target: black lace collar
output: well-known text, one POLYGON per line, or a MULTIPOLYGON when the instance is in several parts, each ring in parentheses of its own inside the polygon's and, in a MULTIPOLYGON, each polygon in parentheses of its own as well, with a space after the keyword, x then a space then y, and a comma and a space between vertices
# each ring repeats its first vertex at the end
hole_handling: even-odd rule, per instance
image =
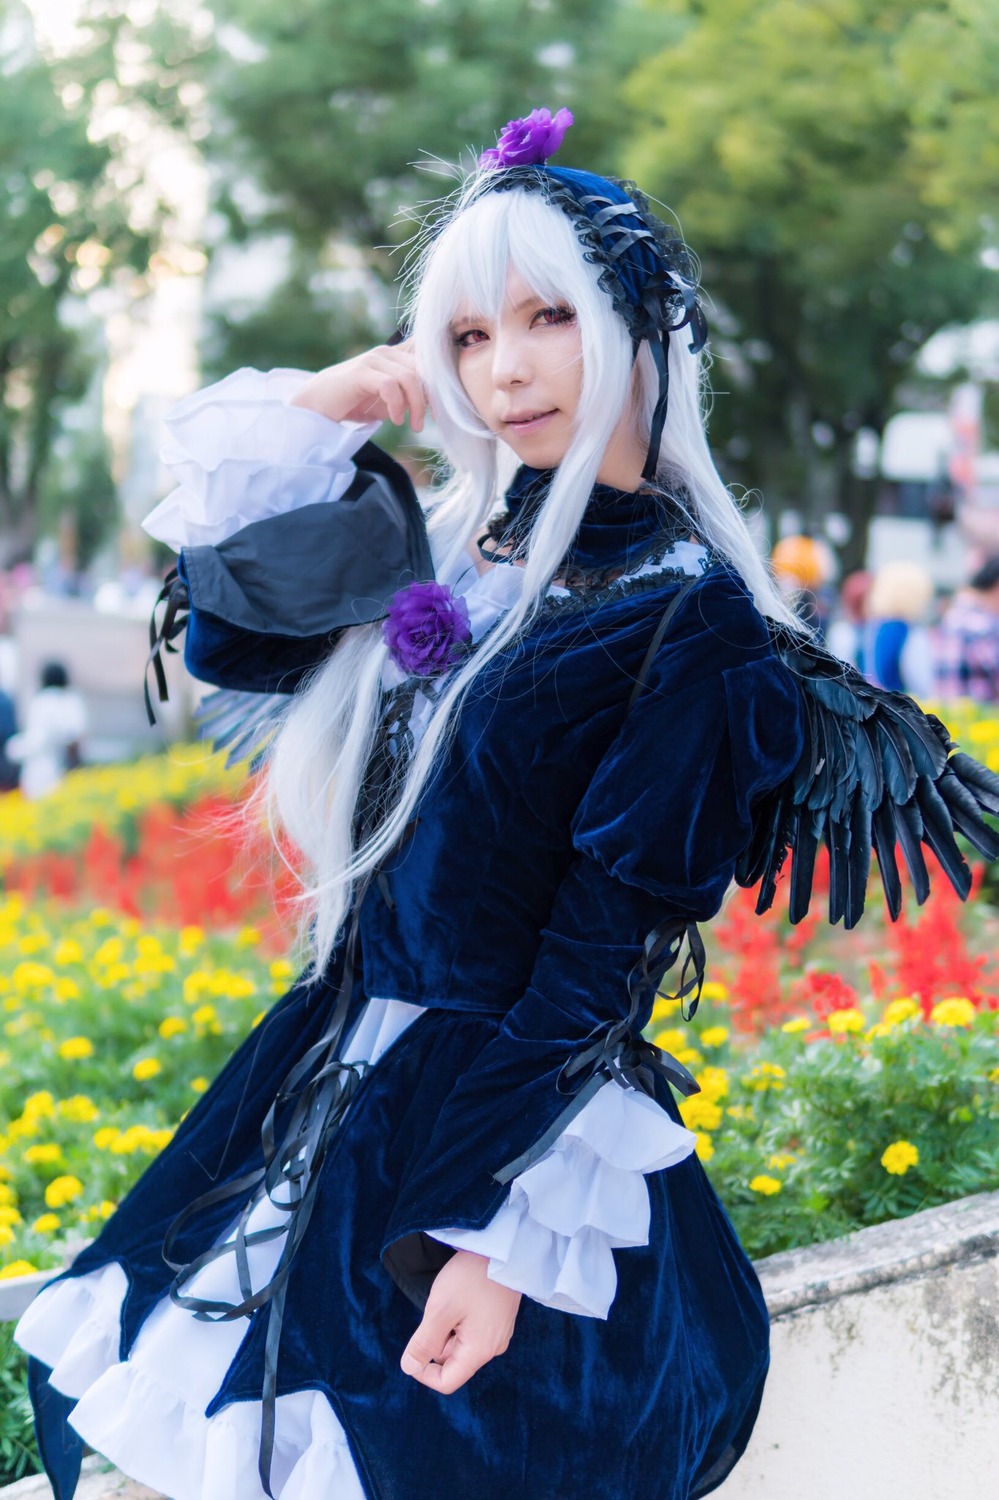
MULTIPOLYGON (((644 489, 626 491, 598 483, 592 492, 573 544, 555 575, 570 588, 588 595, 606 588, 616 578, 666 554, 677 541, 691 538, 691 524, 673 496, 644 489)), ((478 544, 482 555, 489 561, 505 561, 499 550, 512 546, 515 550, 525 538, 552 480, 552 471, 520 467, 505 497, 506 509, 493 518, 478 544)))

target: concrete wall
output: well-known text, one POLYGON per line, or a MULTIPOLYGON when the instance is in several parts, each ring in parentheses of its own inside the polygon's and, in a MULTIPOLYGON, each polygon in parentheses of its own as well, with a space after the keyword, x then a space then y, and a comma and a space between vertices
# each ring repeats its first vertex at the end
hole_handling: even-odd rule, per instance
POLYGON ((161 706, 156 699, 152 672, 149 686, 157 716, 157 727, 149 727, 143 700, 143 674, 149 649, 148 617, 100 612, 88 601, 39 595, 22 604, 13 622, 17 655, 17 698, 20 724, 30 696, 36 690, 40 668, 47 660, 61 661, 68 669, 72 685, 85 697, 88 714, 88 732, 83 745, 85 760, 104 760, 153 751, 186 733, 196 685, 183 668, 181 655, 164 655, 171 702, 161 706))
POLYGON ((998 1500, 999 1479, 999 1192, 980 1195, 813 1247, 772 1257, 757 1264, 772 1316, 772 1367, 760 1416, 748 1453, 717 1494, 720 1500, 958 1500, 998 1500))

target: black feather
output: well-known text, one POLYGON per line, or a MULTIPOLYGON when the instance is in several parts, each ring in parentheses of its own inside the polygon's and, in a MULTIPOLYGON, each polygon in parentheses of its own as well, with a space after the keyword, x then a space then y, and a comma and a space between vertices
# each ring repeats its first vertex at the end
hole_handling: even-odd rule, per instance
POLYGON ((756 806, 754 832, 737 866, 736 877, 745 886, 761 881, 756 910, 767 910, 774 900, 777 878, 789 849, 793 854, 789 896, 789 920, 797 923, 807 913, 813 892, 815 858, 820 840, 828 846, 830 863, 829 918, 852 928, 861 917, 869 883, 871 855, 876 853, 887 909, 894 920, 903 908, 897 852, 900 848, 918 903, 925 901, 931 889, 922 844, 931 847, 951 883, 963 898, 971 888, 971 872, 954 835, 960 834, 989 859, 999 858, 999 833, 985 818, 999 816, 999 777, 956 748, 946 725, 903 694, 885 691, 867 682, 856 669, 838 661, 819 643, 772 623, 774 649, 799 686, 805 742, 794 772, 756 806))

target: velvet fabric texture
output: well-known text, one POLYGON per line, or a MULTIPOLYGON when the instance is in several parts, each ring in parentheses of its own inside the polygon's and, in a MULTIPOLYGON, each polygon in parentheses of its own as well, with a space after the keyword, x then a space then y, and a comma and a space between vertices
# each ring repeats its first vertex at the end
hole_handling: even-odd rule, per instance
MULTIPOLYGON (((398 1363, 436 1270, 450 1252, 427 1236, 441 1226, 483 1228, 507 1194, 494 1174, 542 1136, 568 1103, 560 1071, 595 1032, 629 1013, 626 979, 650 927, 670 914, 700 921, 715 915, 750 832, 754 800, 789 775, 803 746, 798 692, 739 576, 716 561, 685 596, 653 661, 647 688, 626 716, 628 695, 659 619, 684 578, 670 569, 591 602, 551 598, 528 633, 481 674, 461 713, 447 756, 428 786, 413 833, 387 862, 385 887, 370 886, 361 909, 362 976, 353 996, 354 1016, 370 995, 409 1000, 428 1008, 366 1076, 324 1165, 317 1207, 291 1273, 279 1360, 278 1393, 323 1390, 346 1431, 370 1500, 407 1500, 431 1473, 438 1500, 504 1500, 510 1492, 541 1500, 689 1500, 717 1487, 746 1444, 757 1411, 768 1358, 768 1317, 756 1278, 696 1157, 650 1175, 650 1244, 617 1252, 618 1291, 606 1323, 522 1302, 511 1347, 446 1399, 402 1375, 398 1363)), ((68 1276, 117 1260, 128 1273, 121 1357, 171 1278, 159 1252, 168 1223, 197 1195, 260 1164, 260 1125, 286 1072, 323 1031, 341 971, 340 955, 320 982, 295 985, 240 1048, 68 1276)), ((256 1313, 209 1414, 232 1401, 260 1399, 269 1307, 256 1313)), ((648 496, 614 498, 604 562, 620 554, 621 532, 649 525, 648 496)), ((223 1203, 184 1230, 178 1253, 192 1259, 228 1227, 233 1206, 223 1203)), ((590 507, 586 547, 599 553, 600 507, 590 507)), ((678 1119, 669 1086, 656 1078, 657 1102, 678 1119)))

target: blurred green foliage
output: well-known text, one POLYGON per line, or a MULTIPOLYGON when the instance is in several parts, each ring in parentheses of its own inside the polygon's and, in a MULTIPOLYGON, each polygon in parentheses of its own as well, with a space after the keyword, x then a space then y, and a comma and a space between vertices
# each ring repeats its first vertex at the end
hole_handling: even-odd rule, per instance
POLYGON ((978 258, 999 233, 999 32, 988 0, 835 0, 822 6, 789 0, 650 0, 650 8, 683 33, 636 68, 624 90, 642 120, 621 159, 627 171, 672 206, 702 261, 706 286, 723 309, 715 382, 723 393, 715 407, 712 436, 743 483, 762 486, 768 499, 818 512, 833 502, 862 522, 871 500, 849 471, 854 432, 863 425, 881 432, 918 347, 943 324, 971 320, 996 303, 996 277, 978 258))

